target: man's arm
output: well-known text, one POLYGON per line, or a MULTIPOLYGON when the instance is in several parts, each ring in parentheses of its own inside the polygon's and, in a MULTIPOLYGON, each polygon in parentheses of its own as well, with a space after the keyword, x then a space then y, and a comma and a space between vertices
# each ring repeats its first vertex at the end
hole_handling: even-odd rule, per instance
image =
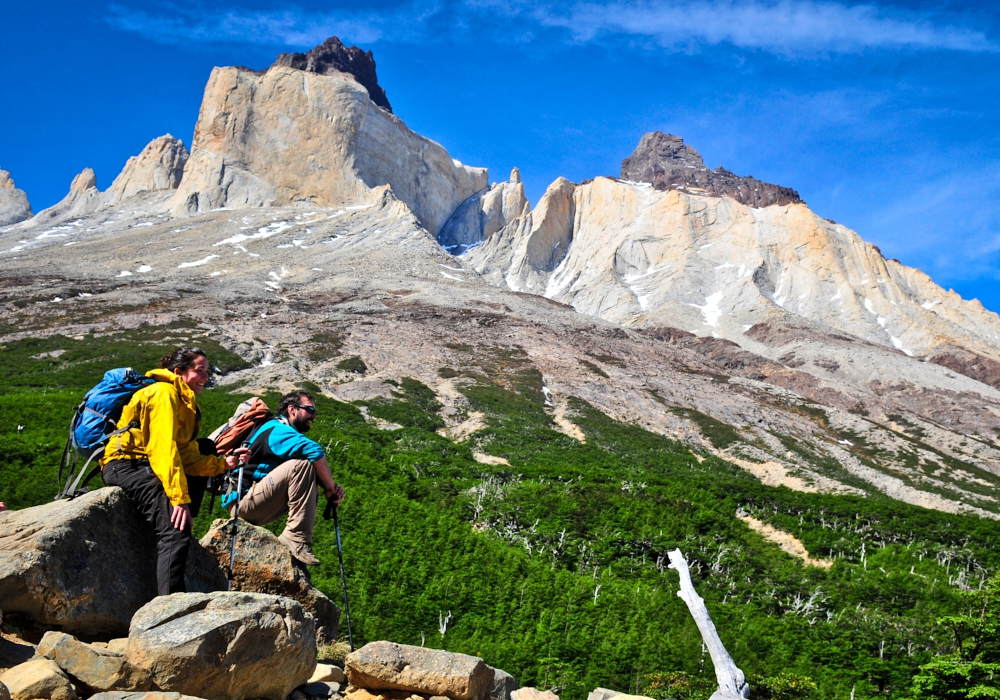
POLYGON ((325 456, 313 462, 319 482, 327 499, 332 501, 338 506, 344 494, 343 489, 334 482, 328 462, 325 456))

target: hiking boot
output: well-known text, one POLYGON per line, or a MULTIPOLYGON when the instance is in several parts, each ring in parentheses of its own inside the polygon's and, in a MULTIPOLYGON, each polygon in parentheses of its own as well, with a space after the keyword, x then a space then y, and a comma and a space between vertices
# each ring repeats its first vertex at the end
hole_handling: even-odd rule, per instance
POLYGON ((317 566, 322 562, 313 554, 311 546, 307 544, 294 543, 282 533, 278 539, 288 547, 293 557, 304 564, 311 566, 317 566))

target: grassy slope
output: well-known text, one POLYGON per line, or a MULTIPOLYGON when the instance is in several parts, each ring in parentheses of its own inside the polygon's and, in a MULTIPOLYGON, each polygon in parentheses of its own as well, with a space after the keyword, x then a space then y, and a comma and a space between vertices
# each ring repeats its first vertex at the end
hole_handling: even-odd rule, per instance
MULTIPOLYGON (((312 436, 327 447, 335 476, 348 490, 341 516, 356 641, 387 639, 478 654, 530 685, 555 688, 567 698, 581 698, 596 686, 645 691, 658 697, 705 698, 708 693, 668 682, 713 677, 691 617, 676 595, 677 577, 663 562, 666 551, 679 546, 692 564, 694 578, 731 653, 746 673, 772 677, 788 672, 811 677, 819 686, 816 698, 879 697, 902 697, 916 667, 944 642, 933 638, 932 620, 957 608, 955 579, 978 587, 981 575, 998 567, 991 545, 1000 528, 993 522, 929 511, 881 498, 834 497, 766 487, 734 466, 711 457, 701 462, 681 444, 614 421, 582 402, 573 402, 574 419, 588 437, 585 445, 550 429, 536 375, 528 368, 498 386, 488 375, 469 378, 465 390, 473 409, 486 412, 489 426, 466 444, 455 444, 432 431, 441 424, 431 392, 410 379, 395 386, 396 400, 372 402, 370 413, 405 427, 384 432, 365 422, 357 407, 321 398, 312 436), (830 571, 805 567, 747 528, 734 514, 741 508, 799 537, 814 556, 837 559, 830 571), (510 466, 479 465, 472 457, 472 447, 509 459, 510 466), (443 636, 438 622, 450 612, 452 618, 443 636)), ((7 344, 0 359, 5 380, 0 388, 0 498, 17 508, 45 502, 57 492, 55 469, 72 408, 107 368, 121 366, 149 367, 176 341, 177 331, 169 338, 121 336, 76 341, 60 337, 7 344), (66 350, 56 358, 31 358, 55 350, 66 350)), ((314 571, 314 581, 335 600, 342 599, 332 524, 320 523, 315 547, 324 564, 314 571)), ((206 431, 223 420, 243 397, 215 389, 201 395, 206 431)), ((215 365, 238 366, 240 360, 199 338, 215 365)), ((222 510, 211 514, 204 508, 196 523, 200 532, 222 510)))

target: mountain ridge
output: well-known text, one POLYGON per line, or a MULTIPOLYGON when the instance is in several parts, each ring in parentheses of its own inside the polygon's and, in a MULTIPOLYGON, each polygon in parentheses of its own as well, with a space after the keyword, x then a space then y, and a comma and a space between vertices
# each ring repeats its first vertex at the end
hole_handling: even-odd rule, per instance
POLYGON ((752 207, 733 198, 604 177, 578 185, 560 177, 532 210, 516 167, 507 181, 488 186, 488 172, 455 162, 443 147, 409 130, 399 118, 376 105, 356 79, 276 65, 264 72, 218 67, 210 77, 191 150, 169 135, 153 140, 102 193, 90 169, 76 177, 65 200, 28 220, 0 229, 0 256, 7 269, 0 337, 104 327, 84 319, 87 305, 145 309, 117 314, 110 325, 176 321, 171 304, 192 303, 199 293, 239 311, 232 319, 205 304, 193 304, 201 320, 219 329, 231 347, 259 364, 246 379, 262 389, 309 380, 340 399, 361 400, 386 394, 382 382, 412 375, 441 392, 455 391, 432 368, 454 364, 468 333, 483 331, 485 345, 518 347, 552 396, 547 409, 566 431, 567 402, 578 397, 617 419, 698 445, 773 483, 828 490, 870 488, 934 508, 991 515, 1000 509, 986 484, 1000 483, 1000 447, 994 427, 999 411, 997 335, 1000 319, 977 304, 945 292, 920 271, 887 260, 854 232, 815 215, 801 202, 752 207), (337 361, 319 361, 324 343, 290 326, 347 326, 367 341, 336 341, 373 370, 376 381, 337 369, 337 361), (699 415, 732 427, 735 442, 716 443, 699 415), (27 323, 19 299, 31 299, 39 321, 27 323), (602 339, 589 346, 580 339, 591 332, 602 339))

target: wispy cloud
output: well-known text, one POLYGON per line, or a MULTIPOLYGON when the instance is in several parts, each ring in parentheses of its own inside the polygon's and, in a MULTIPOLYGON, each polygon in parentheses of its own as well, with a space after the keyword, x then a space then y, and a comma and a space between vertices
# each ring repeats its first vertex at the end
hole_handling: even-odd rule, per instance
POLYGON ((947 50, 969 52, 1000 52, 1000 43, 967 19, 953 14, 918 12, 871 4, 854 5, 816 0, 743 1, 721 0, 640 0, 603 4, 583 2, 541 4, 519 0, 461 0, 441 3, 416 0, 408 4, 378 11, 345 10, 328 12, 309 12, 293 6, 277 11, 261 11, 236 8, 218 10, 205 5, 162 5, 159 12, 140 10, 126 4, 110 5, 107 20, 114 26, 164 43, 248 43, 294 47, 310 47, 333 35, 350 42, 371 43, 382 40, 400 43, 421 42, 441 37, 529 41, 542 36, 572 43, 588 43, 619 39, 638 40, 666 50, 691 50, 703 46, 726 45, 788 57, 862 52, 868 50, 947 50))

